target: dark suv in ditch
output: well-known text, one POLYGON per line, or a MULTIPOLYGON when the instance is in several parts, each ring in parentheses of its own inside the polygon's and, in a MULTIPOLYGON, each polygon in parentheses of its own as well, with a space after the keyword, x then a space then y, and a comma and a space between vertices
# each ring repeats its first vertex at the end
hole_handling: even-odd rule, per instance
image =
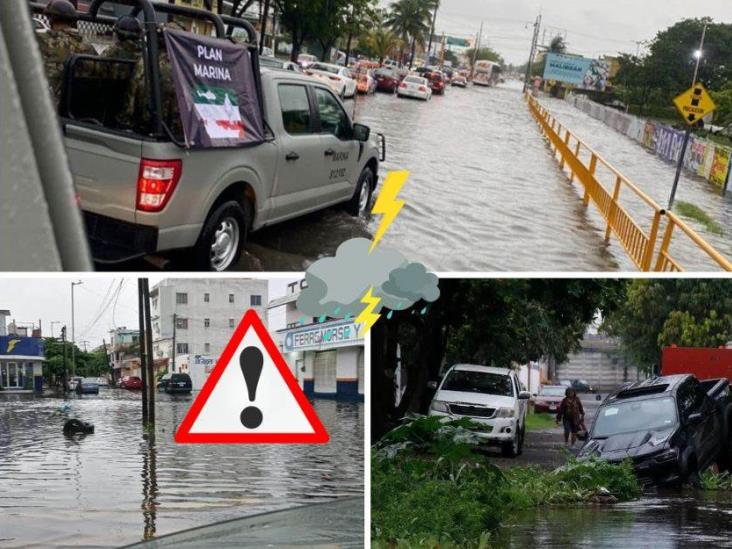
POLYGON ((190 376, 185 373, 168 373, 163 375, 157 385, 158 390, 164 391, 169 394, 186 394, 192 392, 192 381, 190 376))
POLYGON ((613 462, 631 460, 639 480, 644 483, 662 484, 688 482, 697 484, 699 473, 714 463, 727 467, 730 456, 729 433, 732 411, 729 382, 724 378, 700 381, 691 375, 675 375, 654 378, 625 385, 607 397, 598 411, 589 436, 579 455, 581 460, 595 456, 613 462))

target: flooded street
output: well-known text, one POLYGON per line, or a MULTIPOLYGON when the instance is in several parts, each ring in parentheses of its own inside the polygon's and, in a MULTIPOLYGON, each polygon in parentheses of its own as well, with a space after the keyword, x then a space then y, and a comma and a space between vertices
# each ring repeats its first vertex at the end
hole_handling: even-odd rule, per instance
POLYGON ((732 541, 729 534, 732 527, 732 493, 696 492, 690 490, 682 492, 672 492, 647 495, 637 501, 606 506, 560 507, 538 509, 517 514, 511 524, 502 528, 497 537, 497 546, 517 549, 534 548, 578 548, 609 549, 637 547, 651 547, 655 549, 706 548, 732 547, 732 541))
MULTIPOLYGON (((284 508, 363 494, 363 405, 316 399, 313 406, 331 436, 329 445, 181 445, 173 443, 173 433, 196 395, 183 397, 157 396, 157 440, 149 443, 142 435, 140 393, 104 388, 97 397, 63 399, 5 395, 0 397, 0 546, 11 547, 75 545, 116 546, 211 523, 284 508), (67 438, 62 433, 63 422, 73 417, 94 423, 97 430, 91 436, 67 438)), ((360 532, 364 526, 358 521, 352 527, 360 532)))
MULTIPOLYGON (((604 242, 605 223, 594 207, 584 208, 580 189, 561 172, 522 97, 520 82, 510 81, 493 88, 448 88, 445 96, 435 96, 427 103, 379 93, 346 101, 346 108, 362 123, 387 136, 387 158, 380 168, 380 183, 389 170, 408 170, 411 174, 400 195, 407 203, 382 240, 433 271, 588 271, 637 270, 616 239, 604 242)), ((381 215, 367 220, 352 218, 341 207, 334 207, 263 229, 251 235, 244 254, 234 269, 302 271, 318 258, 333 255, 339 244, 353 237, 370 237, 377 230, 381 215)), ((675 168, 630 139, 564 101, 541 96, 540 101, 570 129, 664 207, 667 203, 675 168)), ((724 227, 732 224, 732 200, 707 181, 685 175, 680 182, 677 200, 695 204, 724 227)), ((687 239, 676 235, 671 250, 689 270, 714 270, 710 261, 687 239)), ((685 220, 724 255, 732 256, 732 234, 715 234, 694 220, 685 220)), ((651 225, 650 209, 627 191, 621 201, 645 230, 651 225)), ((194 268, 185 252, 171 255, 167 270, 194 268)), ((143 260, 125 267, 134 270, 148 270, 151 264, 143 260)))

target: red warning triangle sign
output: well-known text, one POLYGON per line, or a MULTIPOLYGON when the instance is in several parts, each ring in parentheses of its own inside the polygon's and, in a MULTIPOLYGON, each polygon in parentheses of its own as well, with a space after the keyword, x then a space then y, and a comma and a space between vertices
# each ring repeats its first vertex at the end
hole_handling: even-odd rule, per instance
POLYGON ((176 433, 175 441, 180 443, 328 443, 329 436, 268 332, 254 309, 248 309, 176 433))

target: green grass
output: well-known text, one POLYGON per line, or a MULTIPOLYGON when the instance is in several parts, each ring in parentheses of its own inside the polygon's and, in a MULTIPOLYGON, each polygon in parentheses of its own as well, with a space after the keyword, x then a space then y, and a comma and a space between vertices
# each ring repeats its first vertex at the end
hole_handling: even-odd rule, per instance
POLYGON ((578 461, 570 456, 565 465, 553 471, 547 471, 538 467, 516 467, 503 470, 494 465, 486 455, 477 451, 477 447, 465 431, 470 426, 462 422, 436 421, 432 418, 417 418, 410 421, 388 434, 376 445, 372 454, 372 532, 373 548, 391 548, 410 547, 471 549, 488 547, 495 532, 519 511, 541 506, 625 501, 639 497, 640 488, 629 461, 618 465, 596 460, 578 461))
POLYGON ((709 469, 700 474, 700 486, 702 489, 711 491, 722 490, 728 491, 732 490, 732 476, 727 472, 716 473, 709 469))
POLYGON ((526 430, 531 431, 548 430, 556 427, 555 415, 550 413, 532 413, 526 415, 526 430))
POLYGON ((695 220, 702 224, 710 232, 721 236, 725 234, 722 226, 699 207, 690 203, 682 201, 676 201, 674 208, 678 214, 684 217, 695 220))

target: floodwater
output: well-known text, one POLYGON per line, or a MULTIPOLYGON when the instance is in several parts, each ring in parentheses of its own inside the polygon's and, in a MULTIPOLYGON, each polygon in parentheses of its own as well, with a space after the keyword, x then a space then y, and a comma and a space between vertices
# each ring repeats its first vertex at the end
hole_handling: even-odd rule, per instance
MULTIPOLYGON (((142 434, 140 393, 103 387, 99 396, 64 399, 6 395, 0 397, 0 547, 80 545, 117 546, 195 527, 269 511, 363 495, 364 456, 363 451, 363 405, 316 399, 314 408, 331 436, 329 445, 177 445, 172 436, 194 398, 159 395, 156 405, 157 427, 155 441, 146 440, 142 434), (68 438, 62 434, 63 423, 72 416, 95 424, 95 434, 68 438)), ((363 522, 354 522, 353 531, 362 532, 363 522)))
POLYGON ((607 506, 559 507, 538 509, 519 514, 499 532, 495 546, 518 549, 539 548, 576 548, 609 549, 643 547, 651 547, 655 549, 708 548, 732 547, 732 494, 726 493, 688 491, 663 493, 646 496, 637 501, 607 506))

